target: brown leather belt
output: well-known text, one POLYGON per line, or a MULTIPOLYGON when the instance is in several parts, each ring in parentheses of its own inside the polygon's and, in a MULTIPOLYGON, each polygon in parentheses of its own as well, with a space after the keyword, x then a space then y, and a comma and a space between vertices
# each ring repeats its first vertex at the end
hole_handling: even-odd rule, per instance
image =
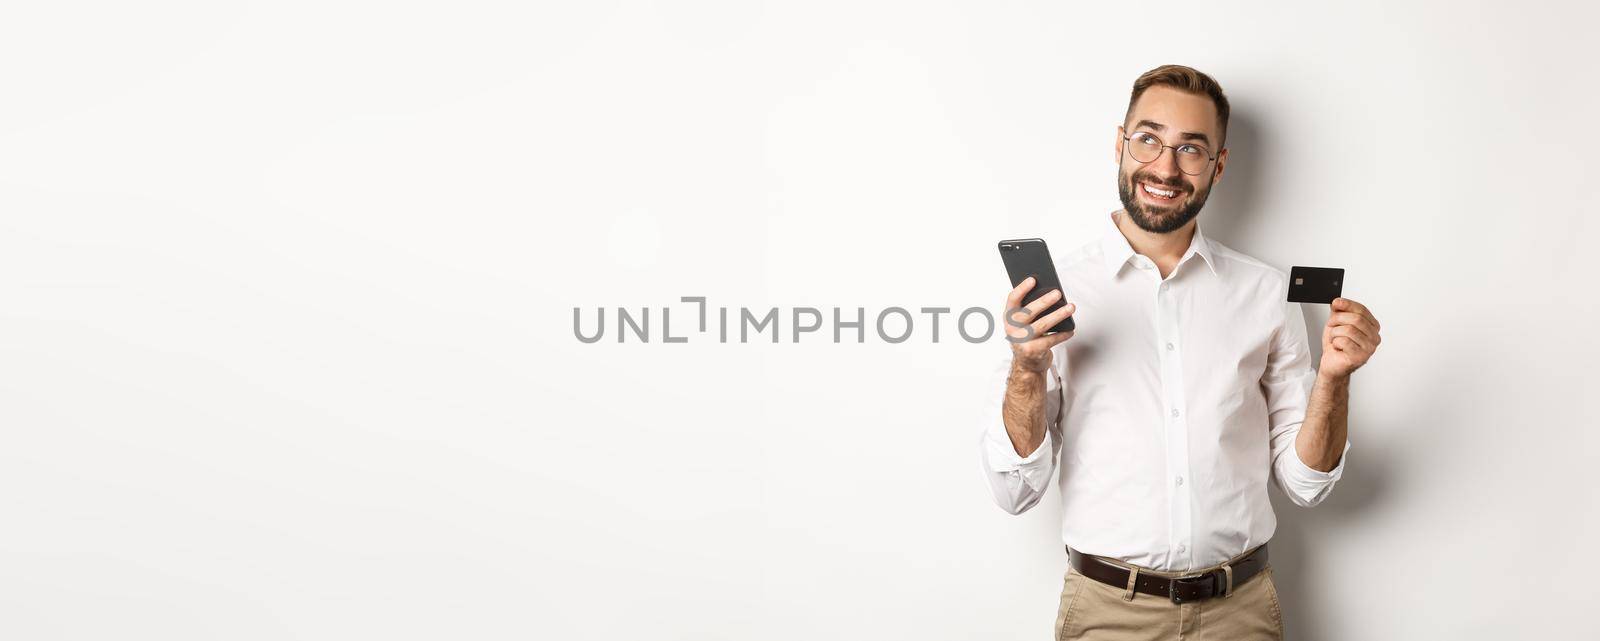
MULTIPOLYGON (((1207 572, 1172 578, 1138 571, 1133 589, 1138 592, 1170 599, 1176 604, 1198 601, 1223 595, 1229 590, 1241 585, 1267 566, 1267 545, 1263 544, 1253 551, 1223 568, 1217 568, 1207 572)), ((1067 547, 1070 566, 1087 577, 1124 590, 1128 587, 1130 570, 1126 568, 1067 547)))

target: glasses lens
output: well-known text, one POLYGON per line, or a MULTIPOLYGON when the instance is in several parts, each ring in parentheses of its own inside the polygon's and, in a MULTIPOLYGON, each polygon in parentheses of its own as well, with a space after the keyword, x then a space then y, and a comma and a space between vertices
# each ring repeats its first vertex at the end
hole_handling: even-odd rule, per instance
POLYGON ((1209 153, 1205 148, 1186 144, 1177 146, 1176 154, 1180 170, 1187 174, 1198 175, 1203 172, 1210 160, 1209 153))
POLYGON ((1160 140, 1147 133, 1136 133, 1129 137, 1128 143, 1130 155, 1136 160, 1142 163, 1148 163, 1154 161, 1160 154, 1163 148, 1160 140))

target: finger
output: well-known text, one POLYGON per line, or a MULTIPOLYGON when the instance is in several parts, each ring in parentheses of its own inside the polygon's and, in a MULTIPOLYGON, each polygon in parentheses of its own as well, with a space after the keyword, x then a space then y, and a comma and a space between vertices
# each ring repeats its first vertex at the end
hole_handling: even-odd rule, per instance
POLYGON ((1073 314, 1076 308, 1074 303, 1068 303, 1060 308, 1042 317, 1033 323, 1032 325, 1036 333, 1043 334, 1073 314))
POLYGON ((1365 321, 1359 323, 1350 325, 1341 325, 1340 327, 1350 328, 1355 332, 1349 335, 1360 342, 1364 345, 1374 349, 1381 341, 1381 337, 1375 328, 1370 327, 1365 321))
POLYGON ((1011 307, 1006 310, 1005 319, 1005 331, 1007 335, 1025 342, 1033 339, 1040 333, 1029 326, 1036 314, 1052 305, 1061 295, 1059 290, 1052 290, 1031 303, 1026 307, 1011 307))
POLYGON ((1008 294, 1006 301, 1006 309, 1011 310, 1021 307, 1021 300, 1029 290, 1030 292, 1036 281, 1033 276, 1028 276, 1012 290, 1008 294))
POLYGON ((1372 315, 1348 311, 1337 311, 1330 314, 1329 320, 1329 324, 1356 324, 1361 323, 1366 324, 1375 328, 1379 327, 1376 319, 1372 315))
POLYGON ((1348 325, 1340 325, 1329 330, 1330 340, 1341 337, 1345 338, 1357 344, 1363 348, 1369 347, 1373 343, 1372 339, 1364 334, 1354 326, 1348 325))
POLYGON ((1330 314, 1327 324, 1333 326, 1344 324, 1353 324, 1363 317, 1353 312, 1335 311, 1330 314))
POLYGON ((1014 347, 1026 344, 1037 338, 1030 326, 1024 326, 1019 328, 1015 327, 1008 327, 1006 330, 1006 340, 1011 343, 1014 347))
POLYGON ((1017 310, 1022 314, 1018 317, 1014 317, 1020 323, 1029 323, 1035 320, 1035 316, 1043 311, 1053 305, 1062 298, 1061 290, 1052 290, 1029 304, 1020 310, 1017 310))
POLYGON ((1332 329, 1330 342, 1336 344, 1339 339, 1344 339, 1354 344, 1356 349, 1367 352, 1370 352, 1375 345, 1373 340, 1363 334, 1353 326, 1346 325, 1342 325, 1332 329))
POLYGON ((1329 327, 1346 326, 1351 326, 1360 328, 1364 334, 1376 340, 1379 333, 1379 328, 1371 317, 1350 312, 1336 312, 1331 315, 1327 324, 1329 327))
POLYGON ((1333 346, 1334 352, 1345 353, 1357 359, 1361 363, 1365 363, 1373 357, 1373 350, 1369 350, 1346 336, 1340 336, 1334 339, 1333 346))
POLYGON ((1348 298, 1338 297, 1333 302, 1333 308, 1340 311, 1348 311, 1363 314, 1371 314, 1366 306, 1358 302, 1348 298))
POLYGON ((1374 347, 1381 342, 1380 328, 1370 318, 1364 317, 1362 322, 1358 323, 1352 326, 1359 328, 1372 342, 1374 347))
MULTIPOLYGON (((1367 309, 1363 307, 1357 308, 1359 303, 1350 302, 1345 304, 1340 305, 1342 311, 1335 311, 1334 314, 1352 314, 1364 319, 1371 324, 1374 329, 1381 329, 1381 325, 1373 314, 1367 309)), ((1330 313, 1330 321, 1332 321, 1334 315, 1330 313)), ((1349 299, 1335 299, 1347 301, 1349 299)))
POLYGON ((1069 339, 1075 334, 1075 330, 1069 330, 1069 331, 1048 335, 1044 337, 1045 345, 1047 348, 1051 348, 1069 339))

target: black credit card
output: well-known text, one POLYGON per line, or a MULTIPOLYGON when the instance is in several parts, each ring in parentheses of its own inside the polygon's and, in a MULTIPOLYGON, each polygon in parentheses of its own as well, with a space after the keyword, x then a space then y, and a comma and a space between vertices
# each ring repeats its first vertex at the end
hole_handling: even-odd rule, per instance
POLYGON ((1329 304, 1341 295, 1345 269, 1335 268, 1292 266, 1287 298, 1288 302, 1329 304))

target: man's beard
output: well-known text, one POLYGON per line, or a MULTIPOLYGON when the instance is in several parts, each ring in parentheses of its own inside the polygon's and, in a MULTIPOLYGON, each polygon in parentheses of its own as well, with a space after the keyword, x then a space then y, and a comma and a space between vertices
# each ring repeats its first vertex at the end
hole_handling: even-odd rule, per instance
MULTIPOLYGON (((1190 200, 1179 205, 1177 210, 1166 217, 1158 217, 1157 211, 1146 206, 1137 199, 1134 189, 1140 189, 1139 182, 1148 182, 1184 192, 1190 187, 1179 178, 1176 184, 1163 181, 1136 171, 1130 176, 1122 178, 1119 170, 1119 195, 1125 211, 1136 225, 1147 232, 1156 233, 1169 233, 1182 227, 1197 216, 1209 195, 1209 186, 1204 190, 1195 190, 1190 200)), ((1173 210, 1158 210, 1164 212, 1173 210)))

